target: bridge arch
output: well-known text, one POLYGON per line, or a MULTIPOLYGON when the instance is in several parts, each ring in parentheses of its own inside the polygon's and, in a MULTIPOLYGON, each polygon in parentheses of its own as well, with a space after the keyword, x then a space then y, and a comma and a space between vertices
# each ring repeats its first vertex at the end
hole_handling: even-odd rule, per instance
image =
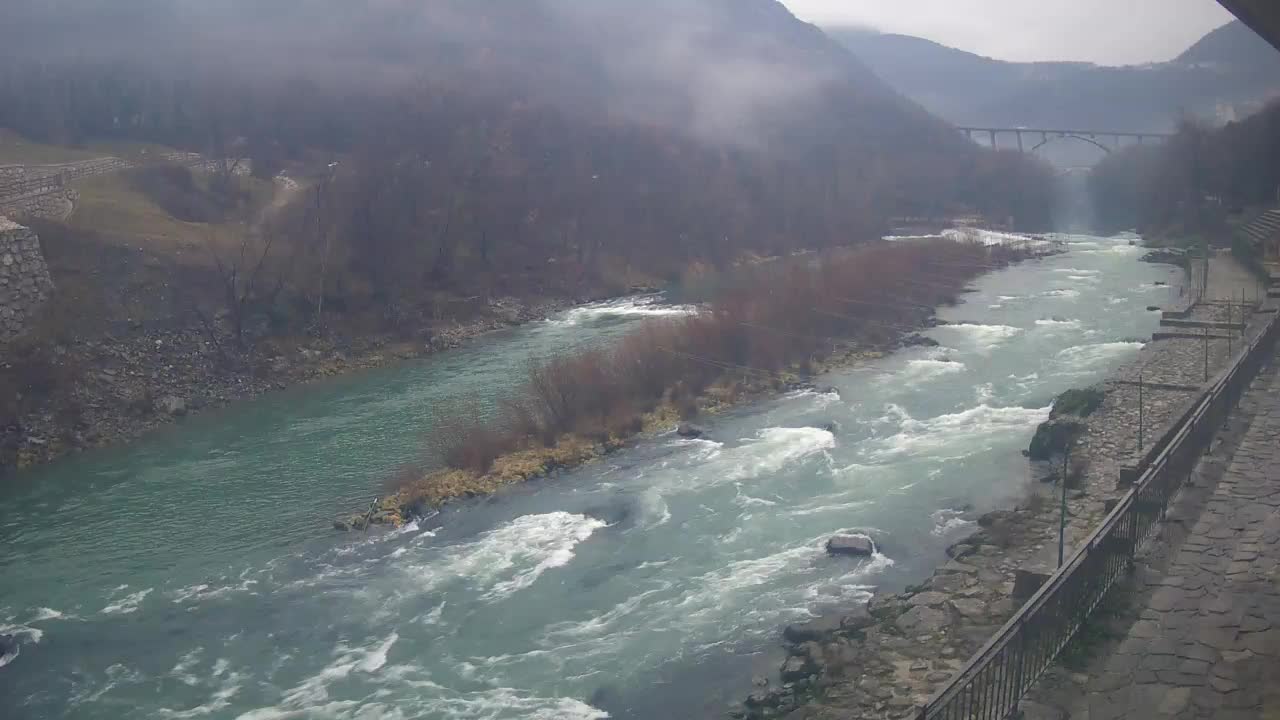
POLYGON ((1030 152, 1034 153, 1041 148, 1057 140, 1078 140, 1092 145, 1102 150, 1106 154, 1111 154, 1115 149, 1119 149, 1119 145, 1114 149, 1100 142, 1094 138, 1077 134, 1064 134, 1051 136, 1047 135, 1037 144, 1031 148, 1030 152))
POLYGON ((1034 152, 1055 140, 1073 139, 1093 145, 1109 154, 1123 147, 1126 139, 1142 144, 1149 140, 1160 142, 1173 136, 1168 133, 1139 131, 1089 130, 1054 128, 1036 128, 1021 126, 1017 127, 959 127, 958 130, 971 140, 975 139, 975 132, 980 138, 985 136, 990 138, 990 146, 994 149, 999 147, 998 137, 1012 135, 1016 138, 1017 148, 1020 152, 1027 152, 1028 141, 1033 141, 1038 138, 1040 142, 1031 147, 1030 151, 1034 152), (1098 138, 1114 140, 1114 145, 1108 145, 1098 138))

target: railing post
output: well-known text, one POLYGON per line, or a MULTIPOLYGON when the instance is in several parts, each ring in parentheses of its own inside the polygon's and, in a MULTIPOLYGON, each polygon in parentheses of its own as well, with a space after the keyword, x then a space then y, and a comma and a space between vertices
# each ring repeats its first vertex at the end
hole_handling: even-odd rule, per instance
POLYGON ((1138 399, 1139 409, 1138 432, 1138 444, 1139 454, 1144 453, 1144 389, 1143 374, 1140 372, 1138 382, 1138 399))
POLYGON ((1209 337, 1208 328, 1206 327, 1203 332, 1204 342, 1204 382, 1209 382, 1209 337))
POLYGON ((1061 477, 1061 486, 1060 527, 1059 537, 1058 560, 1058 567, 1060 570, 1064 563, 1065 547, 1065 536, 1067 505, 1067 487, 1069 467, 1069 461, 1071 446, 1068 444, 1064 450, 1063 467, 1061 477))

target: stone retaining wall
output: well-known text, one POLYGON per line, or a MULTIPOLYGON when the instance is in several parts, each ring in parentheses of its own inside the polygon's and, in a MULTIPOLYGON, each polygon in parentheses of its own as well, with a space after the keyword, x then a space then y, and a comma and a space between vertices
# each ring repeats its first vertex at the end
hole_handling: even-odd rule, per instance
POLYGON ((9 342, 31 329, 29 324, 54 288, 35 232, 4 217, 0 217, 0 345, 9 342))
POLYGON ((47 190, 62 187, 68 182, 86 177, 116 172, 131 167, 131 163, 120 158, 111 157, 72 163, 44 165, 12 165, 0 166, 0 199, 6 199, 10 197, 43 189, 47 190))
MULTIPOLYGON (((69 186, 70 182, 84 178, 122 171, 138 166, 132 162, 118 157, 106 157, 73 163, 42 165, 0 165, 0 216, 19 217, 65 218, 71 211, 78 196, 69 186)), ((223 169, 220 161, 206 160, 197 153, 169 152, 160 156, 163 161, 181 165, 203 172, 215 172, 223 169)), ((235 169, 236 175, 246 175, 252 170, 249 161, 242 159, 235 169)))

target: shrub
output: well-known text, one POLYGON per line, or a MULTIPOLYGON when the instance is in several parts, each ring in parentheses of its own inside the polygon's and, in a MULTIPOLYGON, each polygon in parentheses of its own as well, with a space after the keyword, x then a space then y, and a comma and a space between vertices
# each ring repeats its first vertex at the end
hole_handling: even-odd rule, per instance
POLYGON ((224 221, 229 214, 247 200, 248 194, 234 181, 228 184, 210 183, 209 187, 202 187, 192 170, 186 167, 174 165, 151 165, 127 170, 125 176, 131 187, 145 195, 173 218, 187 222, 204 223, 214 223, 224 221))
MULTIPOLYGON (((523 388, 500 406, 493 421, 473 420, 444 427, 443 459, 450 467, 486 473, 497 458, 535 442, 550 446, 569 434, 598 441, 638 433, 642 417, 666 401, 686 420, 697 413, 697 398, 715 383, 729 386, 736 395, 739 385, 782 387, 783 373, 849 344, 870 345, 893 341, 925 320, 932 307, 955 297, 970 279, 987 269, 1027 255, 1028 249, 941 240, 908 243, 878 243, 836 252, 819 264, 805 257, 748 266, 722 279, 718 296, 702 313, 684 318, 648 320, 608 348, 595 347, 530 365, 523 388)), ((454 415, 479 419, 484 413, 470 412, 454 415)))
POLYGON ((1051 412, 1051 417, 1059 417, 1065 415, 1072 415, 1083 418, 1091 415, 1099 409, 1105 400, 1105 392, 1099 388, 1087 388, 1085 389, 1071 389, 1058 396, 1053 405, 1051 412))

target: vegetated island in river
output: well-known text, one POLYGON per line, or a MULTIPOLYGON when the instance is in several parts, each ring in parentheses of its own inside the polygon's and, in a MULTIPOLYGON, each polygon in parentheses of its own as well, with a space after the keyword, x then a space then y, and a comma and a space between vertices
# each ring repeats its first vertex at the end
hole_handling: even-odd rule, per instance
MULTIPOLYGON (((880 242, 732 270, 705 308, 683 317, 647 320, 609 347, 591 348, 532 365, 522 386, 490 413, 471 413, 438 429, 445 468, 432 472, 404 471, 394 493, 363 512, 334 523, 339 530, 363 529, 372 524, 400 525, 410 518, 423 516, 452 500, 481 495, 589 462, 641 435, 667 431, 681 423, 761 394, 807 386, 808 379, 831 368, 876 357, 898 345, 929 342, 913 333, 933 322, 936 306, 954 303, 967 284, 977 276, 1022 260, 1060 252, 1058 244, 1041 241, 987 245, 975 239, 926 238, 907 241, 880 242)), ((681 426, 681 434, 697 436, 697 427, 681 426)))

